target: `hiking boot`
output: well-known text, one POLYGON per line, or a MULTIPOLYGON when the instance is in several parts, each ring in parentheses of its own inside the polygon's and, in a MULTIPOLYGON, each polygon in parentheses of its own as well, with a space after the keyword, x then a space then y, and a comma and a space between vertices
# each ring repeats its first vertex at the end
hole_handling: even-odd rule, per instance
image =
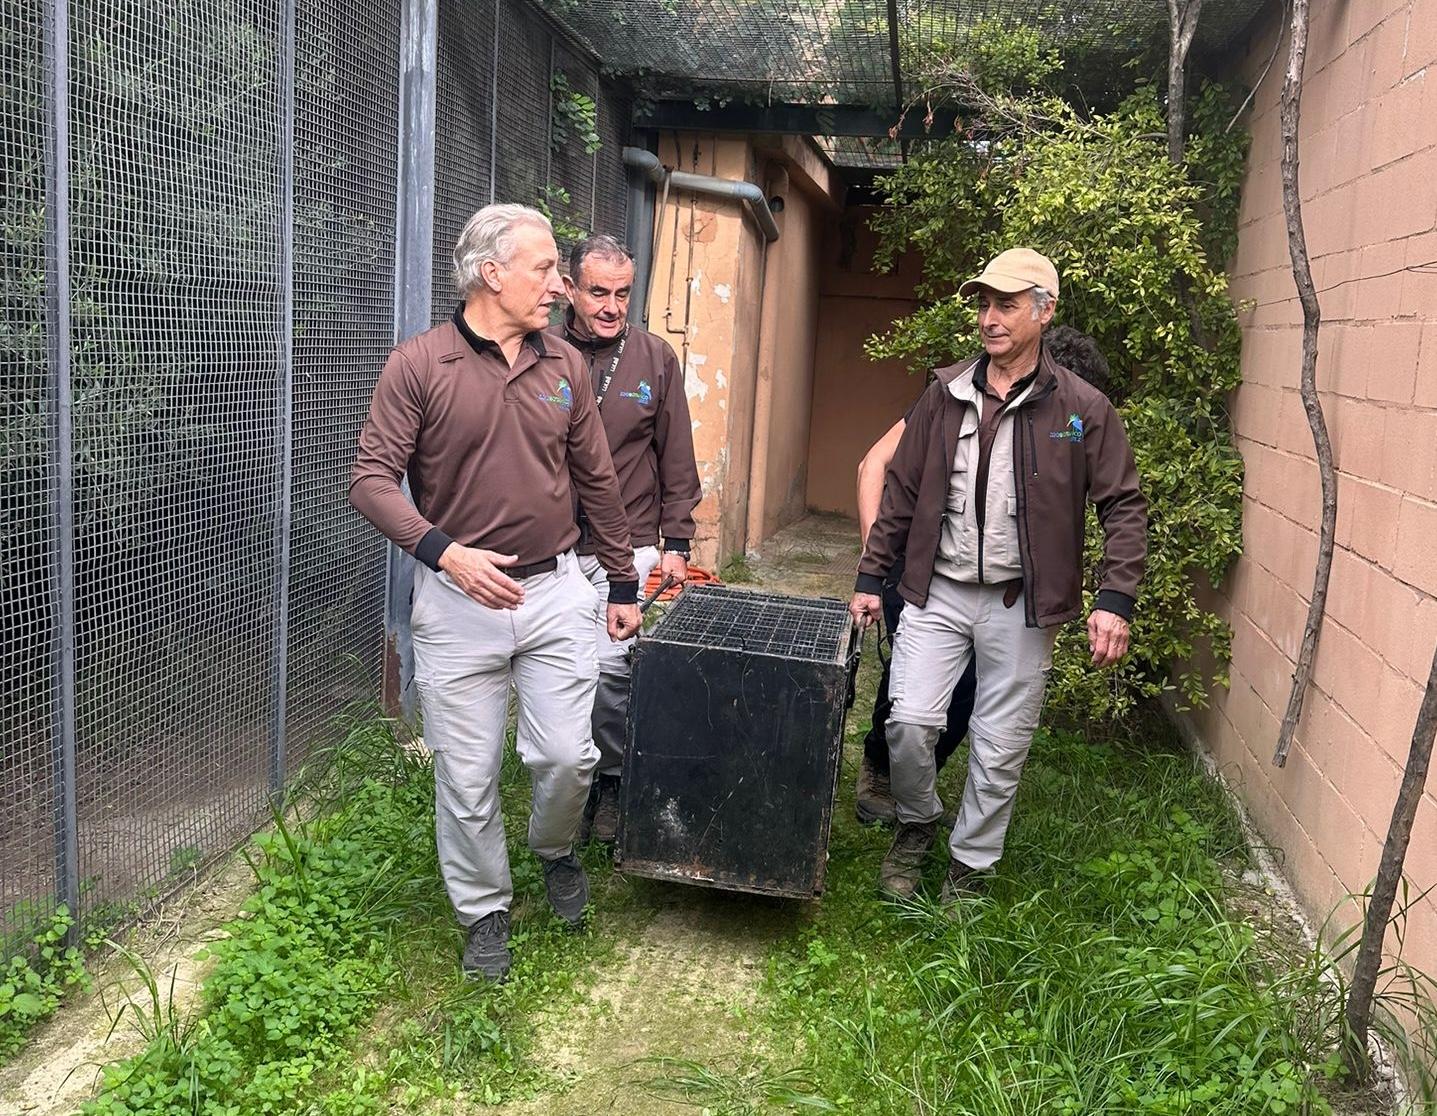
POLYGON ((599 781, 596 777, 591 784, 575 840, 576 844, 580 846, 586 845, 592 837, 594 820, 599 798, 599 781))
POLYGON ((905 899, 914 894, 921 879, 923 862, 935 839, 937 821, 925 823, 898 823, 894 840, 880 867, 880 888, 891 897, 905 899))
POLYGON ((599 774, 595 781, 597 804, 594 811, 591 830, 592 838, 605 845, 612 845, 616 842, 619 811, 621 782, 619 776, 599 774))
POLYGON ((861 763, 856 785, 855 812, 860 823, 892 825, 896 820, 895 804, 892 794, 888 772, 879 772, 865 755, 861 763))
POLYGON ((956 903, 961 900, 981 893, 984 887, 984 877, 980 872, 950 857, 947 871, 940 895, 940 904, 946 907, 956 903))
POLYGON ((547 897, 555 913, 571 927, 577 928, 582 924, 589 899, 588 881, 578 858, 572 853, 552 860, 542 860, 547 897))
POLYGON ((462 959, 462 969, 466 975, 498 983, 505 979, 511 967, 511 956, 508 946, 510 931, 510 913, 506 910, 495 910, 468 928, 468 936, 462 959))

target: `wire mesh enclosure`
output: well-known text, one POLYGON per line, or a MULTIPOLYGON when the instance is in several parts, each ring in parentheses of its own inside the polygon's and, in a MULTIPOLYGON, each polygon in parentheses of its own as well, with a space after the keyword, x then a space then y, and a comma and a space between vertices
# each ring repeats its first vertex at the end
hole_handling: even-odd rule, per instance
MULTIPOLYGON (((400 0, 208 0, 146 9, 120 0, 14 0, 0 42, 0 113, 6 174, 0 268, 0 450, 6 495, 0 515, 0 735, 0 947, 18 950, 63 902, 88 925, 120 922, 243 838, 267 813, 266 802, 337 729, 338 714, 377 695, 385 648, 386 544, 347 504, 348 472, 373 385, 396 334, 402 78, 425 67, 402 51, 409 8, 400 0)), ((431 250, 425 259, 436 319, 452 312, 451 248, 465 219, 492 199, 547 206, 569 225, 623 235, 626 100, 590 57, 518 0, 439 0, 432 66, 434 176, 431 250), (550 95, 556 63, 603 141, 598 152, 553 144, 550 95)))
POLYGON ((822 893, 848 686, 849 657, 857 648, 844 602, 742 592, 721 586, 686 589, 653 632, 639 641, 635 656, 616 863, 634 875, 772 895, 811 897, 822 893))

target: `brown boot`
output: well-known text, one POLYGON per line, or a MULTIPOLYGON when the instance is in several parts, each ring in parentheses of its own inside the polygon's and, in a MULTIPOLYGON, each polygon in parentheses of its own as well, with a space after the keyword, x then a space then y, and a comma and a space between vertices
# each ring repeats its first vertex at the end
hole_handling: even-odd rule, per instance
POLYGON ((892 844, 880 867, 880 889, 891 897, 905 899, 914 894, 921 879, 923 862, 934 842, 937 823, 904 823, 900 821, 892 844))
POLYGON ((984 874, 950 857, 947 871, 940 895, 940 903, 946 907, 950 906, 965 898, 980 894, 984 886, 984 874))
POLYGON ((855 810, 859 823, 893 825, 896 817, 894 800, 892 796, 889 777, 886 772, 879 773, 866 756, 862 759, 856 785, 855 810))
POLYGON ((619 813, 621 783, 619 776, 601 775, 596 776, 595 785, 598 797, 592 820, 592 839, 606 845, 612 845, 616 842, 619 813))

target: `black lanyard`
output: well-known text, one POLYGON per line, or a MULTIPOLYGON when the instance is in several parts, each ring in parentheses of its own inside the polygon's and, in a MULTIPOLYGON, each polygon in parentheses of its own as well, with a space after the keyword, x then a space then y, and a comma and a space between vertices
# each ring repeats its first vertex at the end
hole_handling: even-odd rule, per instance
POLYGON ((608 368, 601 381, 596 387, 595 396, 597 405, 601 407, 623 354, 626 344, 628 327, 626 325, 618 343, 617 347, 608 368))

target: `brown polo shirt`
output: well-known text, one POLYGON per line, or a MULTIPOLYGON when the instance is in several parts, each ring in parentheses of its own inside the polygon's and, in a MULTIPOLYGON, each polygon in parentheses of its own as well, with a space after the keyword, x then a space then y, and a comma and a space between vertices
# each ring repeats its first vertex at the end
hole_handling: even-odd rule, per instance
MULTIPOLYGON (((578 325, 570 309, 564 325, 550 329, 579 350, 585 361, 596 396, 601 395, 601 418, 630 525, 633 547, 658 545, 662 536, 664 550, 688 554, 695 531, 693 512, 702 495, 693 446, 692 428, 683 378, 671 346, 652 333, 630 323, 622 341, 593 338, 578 325)), ((581 541, 580 551, 590 549, 593 541, 581 541)))
POLYGON ((637 598, 637 575, 632 562, 628 524, 584 361, 570 345, 537 332, 527 336, 511 369, 497 345, 474 334, 462 319, 462 307, 451 321, 402 342, 391 353, 376 386, 351 475, 349 494, 352 505, 391 540, 433 569, 450 542, 518 556, 521 566, 541 561, 574 547, 579 533, 572 514, 574 497, 582 501, 592 525, 596 553, 609 575, 611 603, 633 603, 637 598), (413 504, 402 493, 399 483, 407 470, 413 504))

